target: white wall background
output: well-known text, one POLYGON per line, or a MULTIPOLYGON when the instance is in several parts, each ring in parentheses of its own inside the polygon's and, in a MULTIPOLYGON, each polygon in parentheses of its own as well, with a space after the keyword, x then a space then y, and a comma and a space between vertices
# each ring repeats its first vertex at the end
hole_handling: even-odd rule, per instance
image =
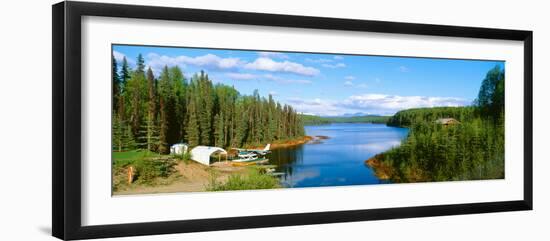
MULTIPOLYGON (((550 237, 547 227, 550 216, 550 190, 546 175, 550 163, 544 155, 550 128, 546 120, 550 118, 547 106, 550 101, 550 83, 544 73, 550 51, 550 25, 547 13, 549 6, 543 1, 473 1, 467 0, 452 2, 433 0, 389 0, 372 2, 347 0, 332 1, 304 0, 251 1, 243 0, 220 1, 208 0, 140 0, 136 1, 120 0, 111 0, 107 2, 165 5, 197 8, 307 15, 379 20, 534 30, 534 37, 534 207, 534 211, 393 220, 244 230, 122 238, 117 240, 231 240, 292 240, 305 239, 328 240, 342 239, 349 240, 497 240, 544 240, 550 237)), ((1 112, 0 125, 0 218, 0 240, 55 240, 50 235, 51 225, 51 6, 56 1, 30 0, 5 2, 0 9, 0 71, 0 108, 1 112)))

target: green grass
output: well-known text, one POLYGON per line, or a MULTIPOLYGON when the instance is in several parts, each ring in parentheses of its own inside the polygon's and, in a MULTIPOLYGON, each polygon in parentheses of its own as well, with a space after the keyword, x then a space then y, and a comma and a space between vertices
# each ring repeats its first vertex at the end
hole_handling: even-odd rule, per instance
POLYGON ((115 169, 125 167, 139 160, 141 160, 151 158, 160 157, 164 156, 157 153, 152 152, 143 150, 130 150, 132 151, 118 152, 112 152, 113 158, 113 166, 115 169))
POLYGON ((162 155, 150 151, 140 150, 130 150, 132 151, 117 152, 113 152, 113 158, 115 161, 120 160, 120 161, 127 160, 132 160, 145 158, 156 157, 162 156, 162 155))
POLYGON ((213 176, 207 189, 209 191, 217 191, 240 190, 269 189, 280 188, 279 180, 275 177, 263 174, 260 173, 258 169, 249 168, 247 174, 233 174, 229 176, 228 180, 224 183, 216 181, 215 175, 213 176))
POLYGON ((133 166, 135 169, 135 182, 145 184, 155 184, 161 179, 167 178, 175 172, 175 166, 177 162, 175 159, 167 155, 161 155, 153 152, 141 150, 131 150, 133 151, 119 152, 113 152, 113 170, 119 177, 115 179, 122 179, 115 182, 115 191, 118 185, 122 185, 125 179, 126 170, 129 166, 133 166))

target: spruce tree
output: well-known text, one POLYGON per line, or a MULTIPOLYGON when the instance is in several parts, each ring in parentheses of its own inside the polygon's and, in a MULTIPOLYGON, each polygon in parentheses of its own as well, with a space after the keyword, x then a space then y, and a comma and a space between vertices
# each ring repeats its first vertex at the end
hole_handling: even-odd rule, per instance
POLYGON ((138 53, 136 64, 136 72, 140 74, 145 74, 145 62, 143 57, 141 53, 139 55, 138 53))
POLYGON ((112 54, 112 97, 113 95, 112 102, 112 106, 113 114, 116 115, 119 109, 120 93, 120 88, 121 82, 120 77, 118 73, 118 68, 116 60, 112 54))
POLYGON ((139 136, 140 141, 138 144, 140 148, 145 149, 150 151, 154 151, 158 149, 160 142, 159 132, 156 124, 154 120, 154 116, 152 115, 148 115, 148 116, 142 126, 141 125, 140 138, 139 136))
POLYGON ((121 121, 125 121, 127 120, 126 105, 130 100, 129 101, 126 91, 127 87, 127 83, 131 77, 131 70, 128 64, 126 57, 124 56, 122 61, 122 65, 121 65, 119 78, 120 82, 120 88, 119 93, 120 91, 118 106, 118 111, 119 117, 121 121))
POLYGON ((131 77, 127 84, 127 89, 125 95, 128 98, 130 111, 129 119, 134 136, 139 136, 139 130, 141 127, 146 111, 144 108, 145 104, 146 96, 146 83, 145 76, 138 72, 134 72, 131 77))
POLYGON ((189 104, 189 114, 188 121, 186 127, 187 127, 186 132, 186 138, 190 146, 196 146, 200 144, 200 134, 198 120, 196 113, 196 109, 195 102, 191 99, 190 103, 189 104))
MULTIPOLYGON (((126 57, 123 57, 123 59, 121 69, 120 78, 122 86, 125 86, 130 77, 131 70, 128 64, 126 57)), ((121 92, 124 92, 124 88, 122 88, 121 92)))
POLYGON ((147 88, 148 94, 147 107, 148 109, 147 114, 147 118, 148 118, 152 119, 153 123, 156 123, 157 109, 157 102, 155 84, 155 78, 152 69, 149 67, 147 71, 147 88))
POLYGON ((113 116, 112 121, 112 144, 113 150, 120 152, 123 150, 123 144, 125 131, 121 122, 119 118, 115 116, 113 116))
POLYGON ((159 122, 160 127, 159 134, 159 139, 160 145, 158 149, 159 153, 168 153, 169 149, 168 150, 169 140, 170 124, 169 115, 171 110, 169 106, 172 92, 171 89, 170 78, 168 72, 168 68, 169 67, 165 66, 162 71, 160 77, 158 86, 159 102, 159 113, 160 117, 159 122))

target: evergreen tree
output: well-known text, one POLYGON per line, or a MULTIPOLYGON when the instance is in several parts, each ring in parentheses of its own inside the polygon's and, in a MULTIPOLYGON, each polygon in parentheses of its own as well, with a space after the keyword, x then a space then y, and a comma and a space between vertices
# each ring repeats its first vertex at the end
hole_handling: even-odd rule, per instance
POLYGON ((208 77, 209 76, 202 71, 198 77, 197 82, 199 102, 201 108, 197 109, 198 115, 197 115, 199 123, 200 129, 200 143, 206 145, 211 145, 213 132, 212 130, 213 124, 213 106, 212 83, 208 77))
POLYGON ((124 133, 122 139, 122 143, 125 150, 133 150, 137 148, 137 145, 133 134, 131 129, 130 125, 123 123, 124 133))
POLYGON ((157 97, 156 90, 155 86, 156 86, 155 82, 156 82, 152 69, 149 67, 147 71, 147 88, 148 94, 147 107, 148 109, 147 114, 148 118, 151 118, 156 124, 157 110, 157 97))
POLYGON ((214 85, 206 73, 202 71, 194 75, 188 83, 181 69, 176 66, 164 66, 157 80, 151 68, 145 69, 145 61, 140 53, 137 58, 135 72, 130 69, 124 57, 120 71, 120 75, 115 75, 118 63, 113 60, 113 84, 119 79, 120 91, 113 90, 113 98, 119 98, 116 118, 113 122, 113 147, 122 150, 130 146, 142 148, 161 153, 168 153, 170 145, 181 141, 188 142, 191 146, 202 145, 215 145, 221 147, 255 145, 268 143, 277 140, 300 137, 304 135, 303 123, 302 118, 290 105, 282 105, 274 100, 273 96, 261 97, 257 90, 251 95, 242 95, 233 87, 222 84, 214 85), (139 143, 134 142, 139 139, 139 143))
POLYGON ((114 116, 112 120, 112 142, 113 150, 120 152, 122 151, 124 147, 123 142, 125 131, 121 122, 119 118, 115 116, 114 116))
POLYGON ((145 74, 145 62, 143 57, 141 53, 139 54, 138 55, 136 65, 136 72, 139 74, 145 74))
POLYGON ((189 102, 189 116, 187 126, 186 134, 187 134, 186 138, 190 146, 196 146, 200 144, 200 134, 196 108, 195 103, 193 99, 189 102))
POLYGON ((146 82, 144 74, 138 72, 134 72, 131 77, 127 84, 127 89, 125 95, 127 99, 130 109, 129 119, 134 136, 139 136, 139 128, 140 130, 146 111, 145 106, 145 100, 147 100, 146 87, 146 82))
POLYGON ((151 151, 155 151, 159 147, 160 143, 159 131, 156 122, 156 115, 157 117, 156 108, 156 104, 155 81, 154 75, 152 69, 149 67, 146 74, 147 82, 147 113, 144 121, 141 126, 140 137, 141 143, 141 147, 151 151))
POLYGON ((120 88, 119 93, 120 91, 118 106, 118 112, 119 118, 123 121, 127 120, 126 105, 127 102, 129 102, 126 91, 127 87, 127 83, 131 77, 131 70, 128 64, 126 57, 123 57, 119 78, 120 82, 120 88))
POLYGON ((396 181, 436 181, 504 178, 504 72, 497 66, 489 71, 482 82, 479 94, 474 106, 466 107, 444 107, 411 109, 398 112, 388 121, 388 125, 404 126, 409 127, 409 136, 400 146, 384 153, 383 163, 393 167, 395 174, 391 177, 396 181), (444 126, 434 122, 439 118, 449 118, 460 120, 459 124, 444 126))
POLYGON ((134 137, 129 126, 125 123, 115 116, 112 123, 113 129, 112 145, 114 150, 119 152, 123 151, 132 150, 137 148, 134 137))
POLYGON ((118 73, 118 68, 116 60, 112 54, 112 97, 113 95, 112 102, 113 100, 112 107, 113 112, 116 116, 117 111, 119 110, 120 92, 121 82, 120 77, 118 73))
POLYGON ((171 96, 172 92, 169 74, 168 73, 168 68, 169 67, 165 66, 160 76, 158 89, 159 99, 160 124, 159 137, 159 143, 160 141, 159 150, 160 153, 168 153, 169 149, 168 147, 169 143, 170 121, 169 119, 170 111, 172 111, 171 104, 171 96))
MULTIPOLYGON (((126 57, 123 57, 122 65, 121 69, 120 78, 122 86, 125 86, 130 77, 131 70, 128 64, 126 57)), ((121 92, 124 92, 124 89, 122 89, 121 92)))
POLYGON ((504 71, 497 65, 487 73, 487 74, 481 85, 480 89, 476 103, 482 112, 490 113, 493 117, 497 118, 504 109, 504 71))
POLYGON ((186 106, 185 99, 186 85, 184 76, 182 71, 177 65, 172 67, 168 68, 168 74, 172 93, 170 95, 170 100, 172 111, 169 116, 170 122, 169 130, 170 129, 168 141, 172 144, 182 141, 184 134, 183 125, 185 117, 186 106))
POLYGON ((224 123, 223 114, 216 114, 214 118, 214 134, 215 140, 214 145, 216 146, 223 147, 225 146, 224 137, 224 123))
POLYGON ((153 115, 148 115, 148 116, 143 124, 141 128, 140 134, 140 143, 138 143, 138 146, 143 149, 149 150, 150 151, 156 151, 161 143, 160 141, 159 132, 156 123, 155 124, 153 115))

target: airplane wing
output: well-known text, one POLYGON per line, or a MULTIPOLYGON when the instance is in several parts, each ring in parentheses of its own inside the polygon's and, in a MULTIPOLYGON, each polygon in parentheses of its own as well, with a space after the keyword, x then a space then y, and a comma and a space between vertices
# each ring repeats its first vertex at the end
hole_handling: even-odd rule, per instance
POLYGON ((239 151, 252 152, 263 155, 267 154, 271 152, 270 149, 270 144, 267 144, 265 148, 263 149, 253 149, 235 148, 230 148, 239 151))

